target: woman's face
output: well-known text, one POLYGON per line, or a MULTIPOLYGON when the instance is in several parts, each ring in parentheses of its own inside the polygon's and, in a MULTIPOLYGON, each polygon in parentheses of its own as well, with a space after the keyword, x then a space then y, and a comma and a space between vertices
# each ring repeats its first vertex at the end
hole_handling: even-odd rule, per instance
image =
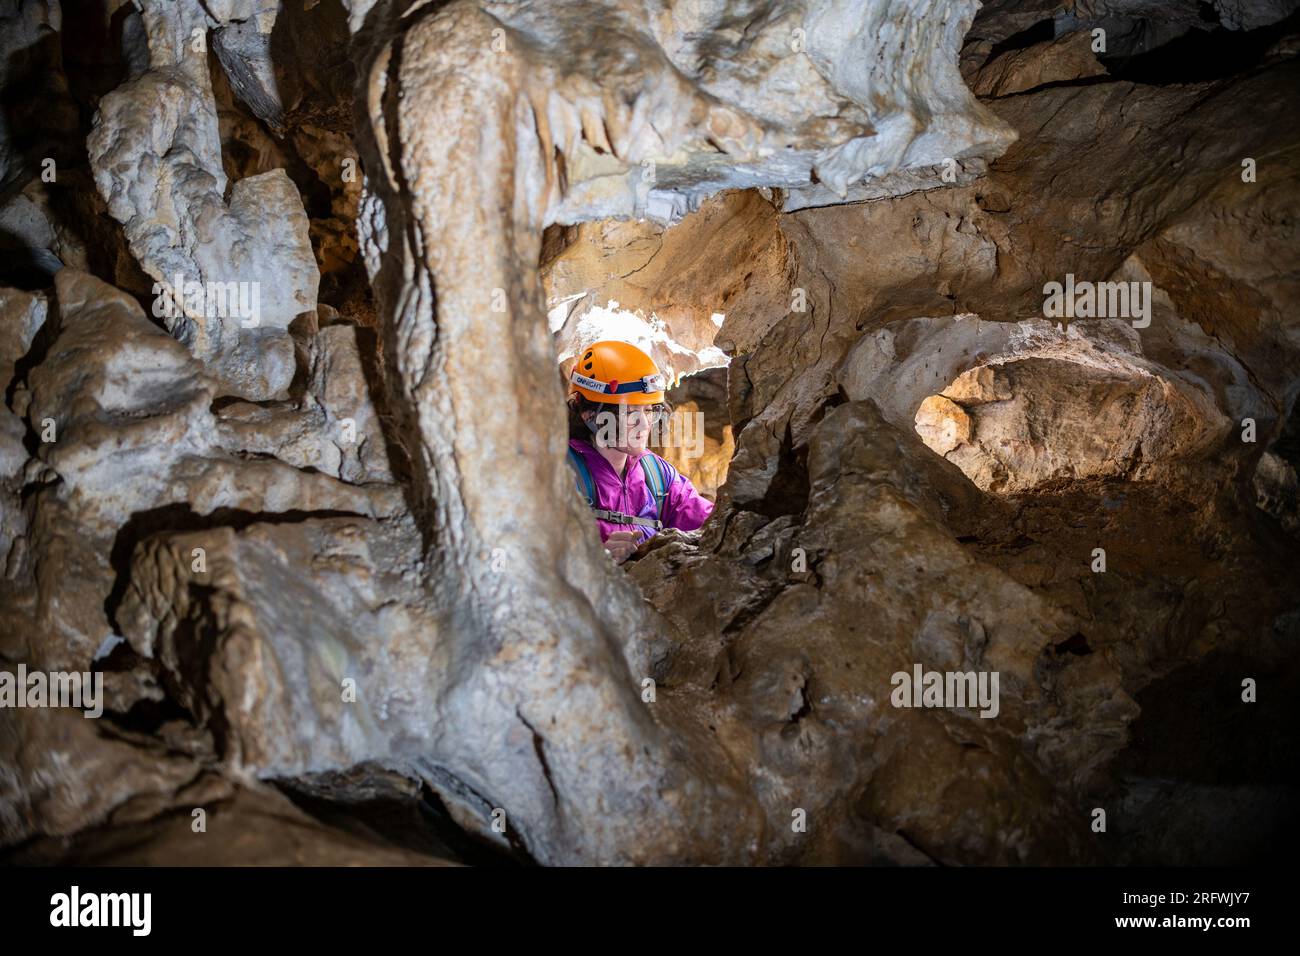
POLYGON ((649 441, 652 425, 661 410, 656 406, 612 405, 595 414, 596 429, 592 436, 600 446, 610 448, 631 455, 637 455, 645 450, 649 441))

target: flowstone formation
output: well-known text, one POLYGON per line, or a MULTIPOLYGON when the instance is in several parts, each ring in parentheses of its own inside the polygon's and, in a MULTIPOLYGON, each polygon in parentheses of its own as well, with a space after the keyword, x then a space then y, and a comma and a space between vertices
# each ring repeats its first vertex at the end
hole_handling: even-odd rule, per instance
POLYGON ((430 3, 419 0, 102 0, 79 29, 102 34, 103 62, 85 63, 51 0, 9 0, 5 15, 42 42, 2 74, 7 85, 40 74, 57 102, 44 136, 7 137, 0 221, 20 222, 25 265, 0 292, 0 653, 6 665, 102 677, 104 716, 45 706, 0 710, 0 842, 15 861, 406 863, 506 854, 543 863, 1063 863, 1183 861, 1197 821, 1249 807, 1251 820, 1188 862, 1239 862, 1269 851, 1293 804, 1284 702, 1296 688, 1297 328, 1296 5, 942 2, 938 0, 430 3), (620 568, 608 560, 564 463, 563 371, 584 340, 613 323, 673 374, 679 406, 709 419, 702 460, 679 459, 718 505, 700 533, 663 532, 620 568), (898 674, 995 674, 996 699, 952 708, 897 694, 898 674), (1048 306, 1049 284, 1102 290, 1088 308, 1048 306), (1225 51, 1215 71, 1186 64, 1207 36, 1225 51), (196 808, 210 811, 205 845, 187 824, 196 808), (61 143, 54 180, 41 178, 50 143, 61 143), (1268 689, 1246 705, 1243 679, 1268 689))

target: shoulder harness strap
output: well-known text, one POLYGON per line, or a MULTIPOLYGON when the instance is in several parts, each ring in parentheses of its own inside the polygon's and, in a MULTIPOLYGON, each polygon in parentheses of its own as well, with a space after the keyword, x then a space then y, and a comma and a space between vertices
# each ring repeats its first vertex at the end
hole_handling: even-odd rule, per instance
POLYGON ((652 453, 646 452, 639 460, 648 488, 655 499, 658 521, 662 526, 667 498, 669 480, 666 470, 666 463, 652 453))
POLYGON ((594 508, 596 499, 594 483, 589 468, 581 455, 572 448, 568 448, 568 462, 577 474, 577 488, 585 497, 588 505, 594 508))

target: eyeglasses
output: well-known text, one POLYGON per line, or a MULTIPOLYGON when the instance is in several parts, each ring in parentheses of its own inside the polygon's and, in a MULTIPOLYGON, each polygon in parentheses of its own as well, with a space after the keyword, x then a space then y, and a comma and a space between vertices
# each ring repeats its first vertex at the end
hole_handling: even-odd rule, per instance
POLYGON ((656 404, 647 406, 643 405, 635 406, 625 406, 625 415, 630 419, 637 417, 644 417, 651 421, 656 420, 666 414, 667 410, 665 405, 656 404))
POLYGON ((643 418, 651 425, 664 421, 669 415, 668 407, 662 403, 652 405, 620 405, 615 408, 604 409, 597 413, 598 420, 604 416, 619 416, 623 421, 631 423, 643 418))

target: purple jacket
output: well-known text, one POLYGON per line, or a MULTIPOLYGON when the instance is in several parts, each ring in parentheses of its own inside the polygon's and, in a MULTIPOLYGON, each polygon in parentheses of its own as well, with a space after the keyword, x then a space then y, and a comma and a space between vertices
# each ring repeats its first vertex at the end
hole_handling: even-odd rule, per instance
MULTIPOLYGON (((646 485, 643 471, 637 458, 629 457, 622 478, 589 442, 571 438, 568 446, 582 456, 590 472, 596 492, 596 507, 640 517, 656 518, 655 502, 646 485)), ((664 526, 688 531, 698 529, 712 511, 713 503, 699 495, 689 480, 666 462, 660 459, 670 479, 664 514, 664 526)), ((638 531, 643 541, 655 535, 654 529, 631 525, 619 525, 596 519, 603 543, 615 531, 638 531)), ((576 487, 582 480, 569 467, 576 487)))

